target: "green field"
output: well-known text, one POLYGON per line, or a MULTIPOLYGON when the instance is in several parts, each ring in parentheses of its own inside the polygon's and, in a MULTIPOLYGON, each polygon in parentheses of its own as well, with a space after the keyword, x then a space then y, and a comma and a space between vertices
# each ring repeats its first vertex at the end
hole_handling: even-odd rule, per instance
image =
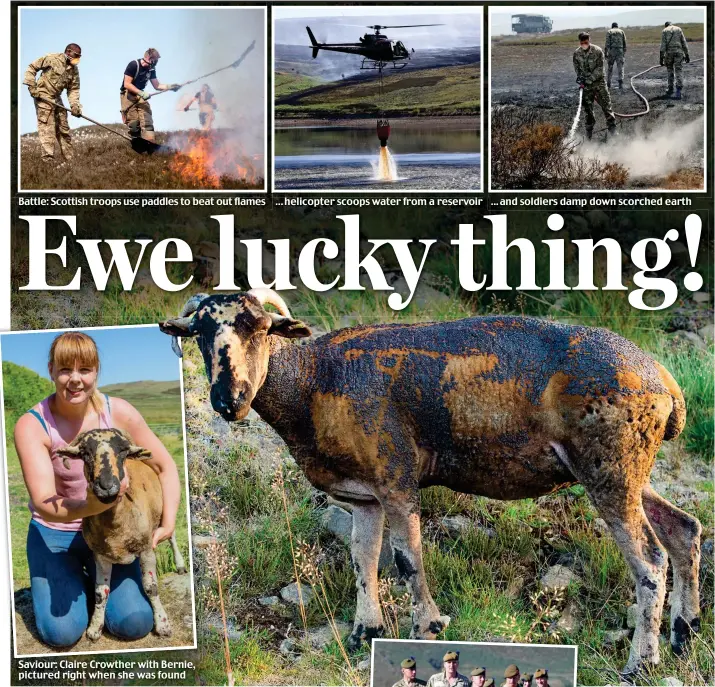
MULTIPOLYGON (((28 506, 28 494, 23 479, 18 457, 12 441, 12 432, 17 418, 28 409, 54 391, 54 386, 31 370, 8 362, 3 362, 3 389, 6 413, 5 417, 9 500, 13 579, 13 586, 15 590, 30 586, 30 582, 25 549, 25 543, 30 517, 28 506)), ((103 391, 111 396, 123 398, 134 405, 150 425, 167 423, 180 424, 182 415, 179 382, 162 382, 146 381, 123 385, 117 384, 105 387, 103 391)), ((176 528, 177 541, 188 562, 189 544, 185 489, 184 451, 182 436, 174 432, 159 436, 176 463, 181 483, 182 501, 177 515, 176 528)), ((158 567, 160 574, 175 569, 168 543, 157 548, 158 567)))
MULTIPOLYGON (((593 28, 583 27, 583 28, 558 31, 543 35, 534 34, 517 37, 513 35, 492 37, 492 44, 507 45, 574 45, 578 47, 576 36, 582 31, 590 32, 592 42, 602 48, 605 43, 605 35, 608 29, 604 27, 593 28)), ((621 26, 625 33, 628 44, 645 44, 660 43, 663 26, 635 27, 621 26)), ((683 30, 687 42, 702 42, 704 38, 704 25, 700 23, 685 23, 677 25, 683 30)))
POLYGON ((334 118, 383 114, 387 116, 435 116, 478 115, 480 111, 480 74, 479 63, 475 64, 405 71, 385 75, 382 94, 377 79, 342 81, 303 90, 297 87, 307 77, 282 73, 276 73, 276 84, 281 84, 282 96, 276 90, 276 118, 292 118, 323 117, 334 118))
POLYGON ((274 87, 275 97, 278 98, 321 85, 323 82, 319 79, 298 73, 276 72, 275 74, 274 87))

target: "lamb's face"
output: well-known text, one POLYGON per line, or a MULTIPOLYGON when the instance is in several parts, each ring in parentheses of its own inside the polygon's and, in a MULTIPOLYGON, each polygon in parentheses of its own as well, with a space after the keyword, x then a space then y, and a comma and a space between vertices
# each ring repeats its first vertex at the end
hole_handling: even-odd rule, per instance
POLYGON ((58 454, 64 456, 65 464, 68 459, 81 459, 84 463, 84 470, 88 485, 101 503, 110 503, 118 496, 120 484, 125 475, 124 463, 127 458, 149 458, 151 453, 139 446, 134 445, 126 432, 113 428, 90 430, 81 434, 68 446, 58 450, 58 454))

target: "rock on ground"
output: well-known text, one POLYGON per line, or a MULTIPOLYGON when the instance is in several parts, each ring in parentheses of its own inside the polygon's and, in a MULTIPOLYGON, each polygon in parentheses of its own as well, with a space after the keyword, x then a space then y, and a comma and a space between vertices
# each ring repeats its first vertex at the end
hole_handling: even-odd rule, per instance
POLYGON ((579 609, 575 601, 571 600, 567 604, 560 617, 555 624, 556 629, 567 634, 575 634, 581 629, 581 618, 579 609))
POLYGON ((542 586, 545 591, 555 591, 567 588, 570 583, 581 583, 581 578, 570 569, 562 565, 554 565, 547 570, 540 580, 542 586))
POLYGON ((310 585, 304 584, 300 584, 301 595, 298 594, 298 586, 296 582, 293 582, 280 590, 280 595, 283 600, 289 603, 296 605, 300 605, 300 597, 302 597, 303 605, 307 606, 314 597, 315 593, 310 585))
POLYGON ((615 647, 620 644, 624 642, 628 638, 630 634, 630 630, 624 629, 615 630, 606 632, 603 639, 604 646, 615 647))
MULTIPOLYGON (((313 630, 308 631, 308 638, 312 646, 317 649, 322 649, 336 639, 332 625, 326 625, 313 630)), ((341 639, 352 630, 352 625, 341 621, 336 621, 335 624, 337 632, 341 639)))

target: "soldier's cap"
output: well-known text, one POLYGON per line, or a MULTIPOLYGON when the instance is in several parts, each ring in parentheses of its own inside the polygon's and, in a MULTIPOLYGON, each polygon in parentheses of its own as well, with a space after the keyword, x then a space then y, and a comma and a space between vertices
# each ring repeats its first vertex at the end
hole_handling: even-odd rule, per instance
POLYGON ((548 678, 548 670, 544 668, 539 668, 535 673, 533 678, 546 677, 548 678))
POLYGON ((459 659, 459 652, 457 651, 448 651, 443 657, 443 662, 458 661, 459 659))
POLYGON ((71 43, 66 46, 64 53, 68 53, 66 52, 71 52, 77 57, 81 57, 81 47, 77 44, 75 43, 71 43))
POLYGON ((612 28, 618 28, 618 24, 617 22, 613 22, 612 24, 612 28))
POLYGON ((406 669, 413 668, 416 666, 416 662, 414 657, 410 657, 406 659, 404 659, 401 663, 401 668, 406 669))
POLYGON ((484 687, 494 687, 494 680, 491 678, 490 678, 486 680, 483 686, 484 687))
POLYGON ((515 664, 511 664, 504 670, 504 677, 507 678, 514 677, 519 674, 519 667, 515 664))
POLYGON ((583 41, 590 40, 590 34, 586 32, 580 32, 578 36, 579 41, 583 41))
POLYGON ((532 675, 528 673, 526 673, 521 676, 522 683, 523 682, 530 682, 532 679, 532 675))
POLYGON ((471 672, 471 676, 476 676, 485 675, 486 671, 486 667, 477 667, 479 668, 474 668, 471 672))
POLYGON ((666 21, 664 25, 665 27, 669 27, 671 24, 671 22, 667 21, 666 21))

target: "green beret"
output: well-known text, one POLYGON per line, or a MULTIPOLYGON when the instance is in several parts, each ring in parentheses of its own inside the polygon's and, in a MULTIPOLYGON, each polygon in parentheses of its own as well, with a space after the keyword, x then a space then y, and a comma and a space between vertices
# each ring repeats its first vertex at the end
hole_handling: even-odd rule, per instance
POLYGON ((400 665, 404 669, 413 668, 416 666, 416 662, 413 656, 408 658, 403 660, 400 665))
POLYGON ((539 668, 535 673, 533 678, 546 677, 548 678, 548 670, 544 668, 539 668))
POLYGON ((521 676, 522 682, 530 682, 532 679, 532 675, 528 673, 526 673, 521 676))
POLYGON ((494 687, 494 680, 491 678, 490 678, 486 680, 483 686, 484 687, 494 687))
POLYGON ((443 660, 443 662, 456 661, 460 660, 459 659, 459 652, 457 651, 449 651, 444 655, 443 660))
POLYGON ((518 666, 514 664, 510 664, 504 671, 504 677, 507 678, 514 677, 519 674, 519 670, 518 666))
POLYGON ((485 675, 486 671, 487 670, 483 667, 478 667, 480 668, 476 668, 471 671, 471 676, 476 676, 485 675))

